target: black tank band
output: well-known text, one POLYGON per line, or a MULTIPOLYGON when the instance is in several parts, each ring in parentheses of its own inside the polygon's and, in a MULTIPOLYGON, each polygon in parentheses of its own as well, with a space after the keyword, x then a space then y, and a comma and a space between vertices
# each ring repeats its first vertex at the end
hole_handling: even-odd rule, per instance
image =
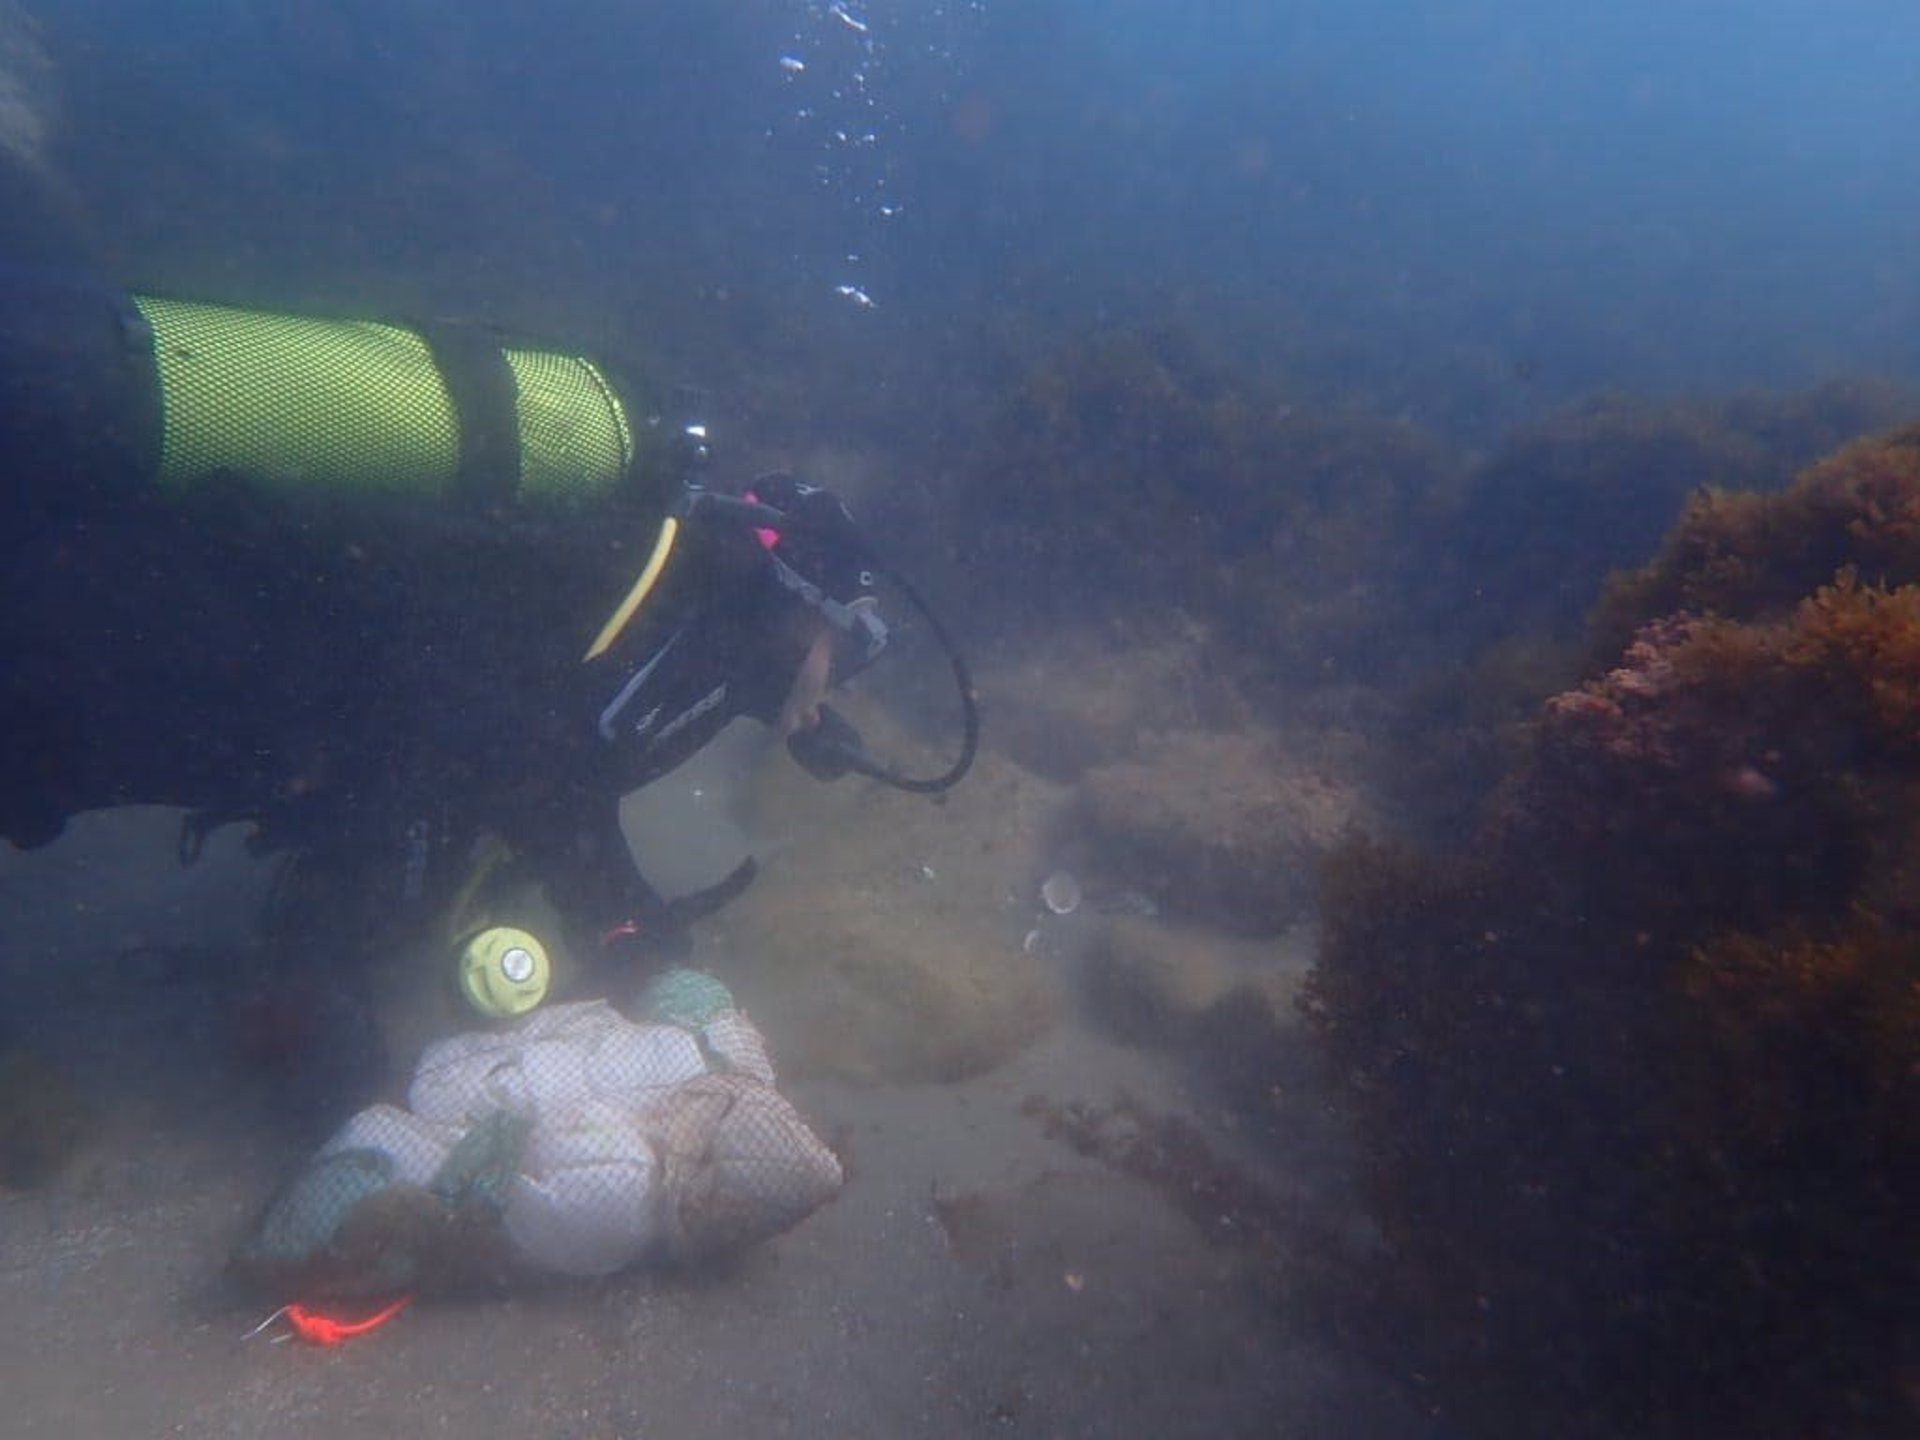
POLYGON ((461 454, 454 487, 459 498, 478 510, 511 504, 519 490, 521 453, 514 377, 497 336, 482 328, 469 325, 429 325, 416 327, 432 352, 458 418, 461 454))

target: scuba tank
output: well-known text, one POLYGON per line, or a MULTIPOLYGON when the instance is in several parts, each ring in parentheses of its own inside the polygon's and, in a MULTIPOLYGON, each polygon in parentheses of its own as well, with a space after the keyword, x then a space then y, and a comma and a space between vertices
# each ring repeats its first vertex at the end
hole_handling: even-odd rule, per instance
POLYGON ((262 490, 306 496, 400 496, 469 502, 477 507, 566 505, 604 501, 632 488, 643 458, 635 403, 599 365, 582 356, 507 342, 486 327, 462 324, 409 325, 281 314, 118 291, 66 273, 0 266, 0 461, 60 473, 69 484, 141 485, 179 496, 214 478, 239 476, 262 490))

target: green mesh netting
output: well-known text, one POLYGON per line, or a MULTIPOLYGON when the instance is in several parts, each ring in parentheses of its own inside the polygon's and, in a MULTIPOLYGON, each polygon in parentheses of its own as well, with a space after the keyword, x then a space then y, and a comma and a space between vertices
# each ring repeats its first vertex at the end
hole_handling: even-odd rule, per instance
POLYGON ((179 486, 223 471, 239 474, 258 484, 302 487, 319 484, 385 491, 441 493, 449 488, 458 468, 460 441, 455 409, 425 340, 410 331, 372 322, 324 320, 261 313, 136 295, 133 300, 152 327, 163 409, 162 484, 179 486))
POLYGON ((279 1194, 239 1254, 244 1263, 259 1265, 291 1265, 303 1263, 326 1244, 358 1205, 392 1186, 395 1166, 390 1157, 371 1148, 338 1151, 318 1158, 279 1194))
POLYGON ((647 988, 642 1003, 643 1012, 661 1022, 695 1028, 707 1025, 720 1013, 734 1008, 734 999, 725 984, 710 974, 689 968, 675 968, 659 974, 647 988))
POLYGON ((503 352, 515 378, 518 428, 521 441, 521 494, 531 499, 561 499, 587 495, 607 490, 620 478, 633 458, 633 440, 623 407, 605 376, 593 364, 581 358, 530 350, 507 349, 503 352))

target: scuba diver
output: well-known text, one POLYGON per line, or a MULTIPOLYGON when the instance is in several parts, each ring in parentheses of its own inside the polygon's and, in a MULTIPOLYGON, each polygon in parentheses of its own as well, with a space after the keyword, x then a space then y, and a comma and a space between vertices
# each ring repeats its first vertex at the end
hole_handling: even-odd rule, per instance
MULTIPOLYGON (((592 646, 573 683, 575 719, 591 718, 591 736, 563 766, 544 815, 554 828, 542 835, 543 816, 523 816, 517 842, 542 860, 545 882, 564 913, 598 935, 602 948, 674 944, 688 921, 722 904, 750 882, 755 864, 750 858, 708 890, 665 903, 630 861, 619 818, 619 800, 681 765, 741 715, 760 722, 786 741, 795 759, 821 778, 872 764, 852 729, 824 704, 827 693, 873 663, 887 643, 888 629, 879 612, 876 576, 850 512, 834 493, 778 473, 758 477, 743 498, 745 519, 701 525, 680 542, 688 551, 632 620, 616 611, 592 646)), ((700 495, 695 508, 724 506, 721 496, 700 495)))
POLYGON ((22 846, 46 843, 79 810, 141 802, 184 807, 179 853, 190 862, 213 828, 248 821, 253 849, 296 856, 268 928, 354 950, 375 947, 398 909, 418 913, 459 890, 479 834, 501 835, 521 873, 544 883, 578 945, 615 958, 673 945, 685 926, 752 880, 751 861, 706 893, 665 902, 635 869, 619 825, 619 799, 684 762, 737 716, 757 718, 783 736, 794 759, 823 780, 853 771, 932 794, 959 781, 973 759, 978 725, 964 660, 910 585, 883 567, 837 496, 786 475, 763 476, 738 498, 707 490, 688 467, 706 456, 704 429, 651 416, 589 359, 511 342, 482 327, 308 318, 119 292, 71 275, 0 267, 0 721, 13 741, 0 757, 0 837, 22 846), (882 575, 922 613, 950 659, 966 725, 960 757, 942 776, 908 777, 875 760, 824 696, 877 658, 888 637, 877 606, 882 575))

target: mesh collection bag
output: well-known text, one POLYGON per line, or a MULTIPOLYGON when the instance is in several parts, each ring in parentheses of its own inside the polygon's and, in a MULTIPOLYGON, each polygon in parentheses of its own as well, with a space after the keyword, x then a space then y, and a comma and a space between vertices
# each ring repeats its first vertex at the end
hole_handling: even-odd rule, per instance
POLYGON ((745 1247, 789 1229, 836 1194, 843 1178, 838 1160, 776 1089, 762 1039, 719 982, 697 972, 676 970, 655 981, 642 1023, 630 1022, 601 1000, 552 1006, 499 1030, 458 1035, 430 1046, 419 1061, 405 1108, 378 1104, 354 1115, 272 1204, 235 1256, 241 1274, 288 1299, 366 1296, 539 1275, 601 1276, 650 1260, 687 1260, 745 1247))

